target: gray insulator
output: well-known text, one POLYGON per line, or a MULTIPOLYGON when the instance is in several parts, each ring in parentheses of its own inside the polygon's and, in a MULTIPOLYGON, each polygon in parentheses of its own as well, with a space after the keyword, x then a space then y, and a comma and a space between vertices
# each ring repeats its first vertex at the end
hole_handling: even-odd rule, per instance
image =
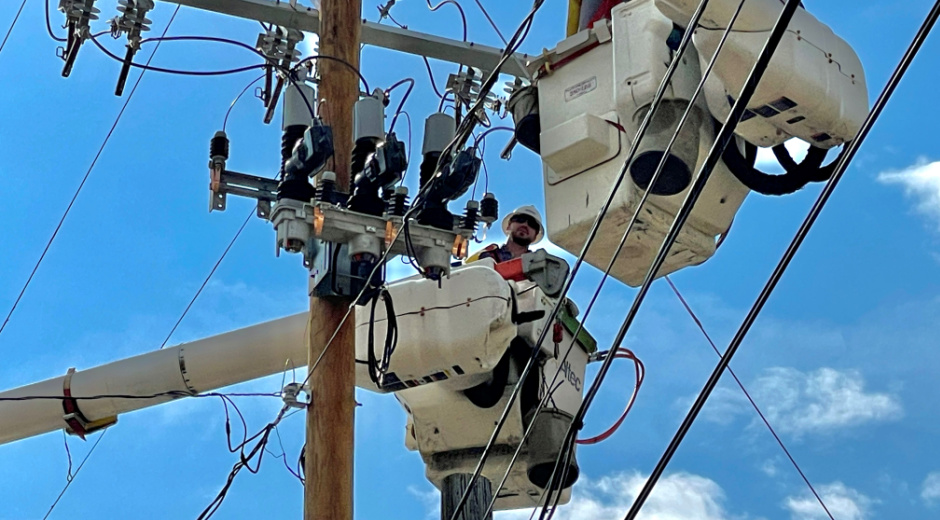
POLYGON ((370 96, 361 99, 357 101, 354 107, 354 122, 353 143, 365 138, 369 138, 379 141, 383 141, 385 136, 384 125, 385 114, 383 100, 370 96))
POLYGON ((283 100, 283 115, 282 130, 286 130, 289 126, 301 125, 305 127, 312 125, 311 109, 316 110, 316 95, 314 89, 305 83, 305 69, 302 68, 297 71, 297 76, 294 81, 288 81, 283 100))
POLYGON ((422 150, 422 155, 434 152, 442 152, 453 139, 456 131, 456 120, 451 116, 445 113, 438 112, 431 115, 425 120, 424 138, 422 150))

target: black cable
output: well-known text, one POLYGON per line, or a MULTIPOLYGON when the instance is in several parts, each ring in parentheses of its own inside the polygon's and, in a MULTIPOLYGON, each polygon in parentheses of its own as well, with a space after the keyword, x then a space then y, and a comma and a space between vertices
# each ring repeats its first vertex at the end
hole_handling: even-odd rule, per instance
POLYGON ((450 4, 455 6, 459 12, 462 23, 462 40, 467 42, 468 34, 468 26, 465 13, 461 5, 456 0, 443 0, 436 5, 432 5, 431 1, 427 0, 427 4, 430 11, 436 11, 445 5, 450 4))
POLYGON ((502 130, 513 132, 515 132, 514 128, 506 126, 499 126, 497 127, 492 127, 483 132, 479 136, 475 136, 475 143, 478 141, 485 142, 485 138, 491 133, 502 130))
POLYGON ((3 40, 0 44, 0 51, 1 53, 6 44, 8 39, 12 32, 26 3, 26 0, 23 0, 3 40))
POLYGON ((227 126, 227 122, 230 115, 233 109, 236 104, 247 91, 259 81, 263 79, 266 75, 262 75, 257 78, 251 82, 238 94, 232 102, 227 110, 224 118, 222 127, 222 131, 225 132, 227 126))
POLYGON ((246 454, 244 445, 240 448, 239 460, 235 463, 219 493, 199 515, 197 520, 206 520, 210 518, 219 510, 237 475, 243 469, 247 469, 250 473, 258 474, 271 432, 275 429, 290 407, 285 405, 280 411, 274 420, 263 428, 258 434, 252 436, 250 440, 259 439, 254 447, 246 454), (255 467, 251 466, 252 461, 257 456, 255 467))
POLYGON ((367 361, 370 379, 381 388, 380 379, 389 369, 391 357, 397 345, 398 335, 397 319, 391 296, 385 286, 372 299, 367 339, 367 361), (375 317, 375 310, 380 299, 384 301, 387 321, 385 342, 381 360, 376 358, 374 346, 374 326, 379 321, 375 317))
MULTIPOLYGON (((429 61, 426 57, 423 57, 423 60, 426 66, 431 86, 433 90, 437 97, 441 99, 441 103, 443 104, 445 95, 440 92, 437 86, 434 78, 434 74, 429 61)), ((440 107, 439 105, 438 111, 440 111, 440 107)))
MULTIPOLYGON (((98 445, 104 437, 108 430, 106 429, 101 432, 97 439, 83 459, 77 468, 74 474, 70 473, 65 485, 44 516, 42 520, 47 520, 76 477, 94 452, 98 445)), ((71 468, 71 457, 69 463, 71 468)))
MULTIPOLYGON (((765 173, 754 167, 752 159, 744 156, 736 146, 729 146, 725 151, 722 157, 730 172, 743 184, 749 189, 762 195, 777 196, 791 194, 801 189, 811 182, 825 182, 831 177, 838 160, 826 167, 821 166, 827 155, 827 150, 816 147, 811 147, 804 161, 798 164, 790 156, 784 145, 777 145, 772 150, 786 173, 780 175, 765 173)), ((748 143, 747 147, 755 151, 756 147, 748 143)))
POLYGON ((325 55, 320 54, 301 59, 293 68, 295 69, 317 60, 322 60, 333 61, 341 64, 356 74, 359 78, 364 88, 365 92, 369 93, 370 89, 368 83, 365 78, 358 69, 348 62, 342 59, 325 55))
MULTIPOLYGON (((165 397, 177 398, 190 397, 195 398, 218 397, 222 396, 235 397, 280 397, 280 393, 224 393, 210 392, 194 394, 187 391, 172 390, 150 394, 141 394, 137 395, 129 394, 101 394, 86 396, 72 396, 68 399, 79 401, 88 401, 108 399, 149 400, 165 397)), ((13 402, 39 400, 54 400, 61 401, 64 399, 62 395, 26 395, 28 396, 5 397, 0 397, 0 402, 13 402)))
MULTIPOLYGON (((461 307, 465 307, 469 304, 489 299, 494 299, 503 301, 509 304, 511 300, 509 298, 493 295, 486 296, 482 296, 452 305, 444 306, 425 307, 420 310, 411 311, 394 314, 395 318, 400 318, 408 316, 426 314, 433 311, 448 310, 461 307)), ((387 320, 379 318, 379 319, 374 320, 377 324, 387 320)))
MULTIPOLYGON (((131 61, 129 63, 131 67, 158 72, 177 75, 194 76, 217 76, 234 74, 264 68, 266 65, 260 64, 230 69, 210 71, 188 71, 152 66, 149 65, 150 59, 146 64, 141 64, 131 61)), ((126 60, 114 54, 101 44, 95 35, 92 35, 90 39, 101 51, 109 57, 122 63, 126 60)))
MULTIPOLYGON (((879 117, 940 16, 940 0, 934 5, 862 126, 856 139, 849 145, 843 157, 839 160, 832 178, 825 187, 767 282, 730 343, 721 360, 712 373, 650 477, 646 482, 637 499, 627 516, 627 520, 634 518, 668 464, 727 367, 756 319, 828 201, 857 152, 879 117)), ((797 1, 790 0, 785 8, 785 12, 797 1)))
MULTIPOLYGON (((2 333, 19 303, 51 246, 81 191, 98 161, 113 133, 142 79, 144 72, 142 71, 135 83, 94 158, 89 166, 76 191, 37 261, 4 321, 0 327, 0 335, 2 333)), ((163 32, 164 36, 169 29, 179 11, 181 6, 178 4, 163 32)), ((159 48, 159 42, 151 54, 147 61, 148 66, 159 48)))
POLYGON ((160 37, 145 38, 140 41, 140 45, 152 42, 177 41, 195 41, 221 43, 236 46, 249 51, 267 61, 269 57, 256 48, 252 46, 239 41, 227 38, 210 36, 178 36, 170 37, 162 36, 160 37))
POLYGON ((49 0, 44 0, 45 14, 45 20, 47 32, 51 38, 55 41, 63 43, 67 42, 67 38, 62 38, 57 36, 53 33, 51 25, 50 16, 49 0))
POLYGON ((188 313, 194 303, 213 276, 217 269, 241 234, 255 213, 254 207, 244 221, 236 233, 210 271, 199 288, 190 301, 162 343, 160 349, 164 348, 177 328, 188 313))
POLYGON ((397 82, 384 91, 387 98, 389 93, 397 87, 407 82, 409 85, 406 90, 399 103, 389 127, 388 134, 392 134, 397 120, 403 109, 404 105, 415 86, 415 80, 412 78, 406 78, 397 82))
MULTIPOLYGON (((401 115, 405 116, 408 124, 408 148, 406 157, 410 159, 412 156, 412 138, 413 128, 412 121, 410 115, 407 111, 401 110, 401 115)), ((408 172, 408 168, 406 168, 399 183, 399 186, 403 186, 408 172)))
MULTIPOLYGON (((288 464, 286 450, 279 432, 279 428, 275 425, 274 431, 276 435, 281 452, 281 456, 275 456, 282 459, 285 467, 292 475, 300 481, 301 485, 305 485, 302 468, 300 471, 296 471, 288 464)), ((296 410, 293 412, 285 416, 285 419, 298 412, 302 410, 296 410)))

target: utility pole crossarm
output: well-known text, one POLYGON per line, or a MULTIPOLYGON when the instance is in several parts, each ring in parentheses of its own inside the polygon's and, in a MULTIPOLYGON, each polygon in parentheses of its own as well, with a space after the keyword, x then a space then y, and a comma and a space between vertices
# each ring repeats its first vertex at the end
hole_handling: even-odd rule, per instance
MULTIPOLYGON (((438 36, 362 20, 361 33, 361 43, 468 66, 491 72, 502 55, 503 49, 438 36)), ((299 5, 295 7, 287 2, 277 2, 270 0, 163 0, 169 2, 241 18, 251 19, 312 33, 319 34, 321 15, 317 9, 299 5)), ((501 72, 508 75, 524 78, 529 76, 522 66, 529 60, 528 54, 516 53, 515 59, 509 60, 503 65, 501 72)))

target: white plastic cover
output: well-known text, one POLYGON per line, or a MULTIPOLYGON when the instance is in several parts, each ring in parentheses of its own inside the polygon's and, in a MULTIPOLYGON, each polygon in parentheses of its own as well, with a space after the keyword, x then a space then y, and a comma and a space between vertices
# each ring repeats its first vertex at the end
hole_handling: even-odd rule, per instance
MULTIPOLYGON (((856 52, 827 26, 801 7, 796 13, 738 127, 736 133, 754 144, 764 147, 776 146, 794 136, 815 146, 828 149, 854 139, 868 112, 868 95, 864 70, 856 52)), ((780 0, 748 0, 717 60, 713 73, 706 83, 705 91, 709 109, 719 121, 726 120, 734 100, 738 96, 782 9, 780 0)), ((739 0, 714 0, 709 3, 693 41, 699 53, 703 69, 714 55, 722 35, 738 5, 739 0)), ((685 24, 697 6, 699 0, 655 0, 658 7, 676 23, 685 24)))
MULTIPOLYGON (((566 149, 566 168, 559 173, 556 160, 543 157, 546 200, 546 226, 550 240, 573 254, 578 254, 622 167, 646 108, 650 104, 671 59, 670 51, 665 42, 672 30, 672 22, 657 10, 652 0, 636 0, 614 7, 611 23, 612 39, 597 39, 602 42, 538 81, 544 152, 547 136, 582 128, 572 123, 586 114, 622 125, 625 131, 618 131, 619 147, 614 155, 597 154, 596 140, 586 129, 580 134, 566 134, 566 141, 578 145, 566 149), (568 166, 580 160, 580 167, 568 166)), ((748 190, 719 162, 694 210, 659 274, 664 275, 687 266, 701 264, 714 254, 716 236, 727 231, 748 190)), ((640 285, 687 192, 683 190, 674 196, 651 196, 612 271, 616 278, 630 285, 640 285)), ((643 193, 628 175, 622 184, 598 235, 587 256, 587 261, 599 269, 606 268, 643 193)), ((690 48, 665 98, 676 103, 687 102, 698 82, 700 71, 695 48, 690 48)), ((715 131, 709 118, 699 117, 698 143, 682 143, 697 159, 690 169, 697 173, 714 141, 715 131)), ((562 42, 557 46, 553 61, 565 59, 572 43, 562 42)), ((701 98, 694 109, 707 116, 707 104, 701 98)), ((571 42, 584 41, 583 33, 570 37, 571 42)))
MULTIPOLYGON (((398 340, 389 368, 382 381, 382 391, 395 391, 435 382, 444 387, 457 390, 472 387, 486 379, 503 355, 517 330, 511 319, 511 290, 507 282, 489 266, 482 263, 453 270, 449 279, 443 280, 439 288, 438 282, 423 278, 390 284, 389 289, 397 318, 398 340)), ((361 306, 356 311, 357 386, 379 391, 369 378, 367 365, 361 362, 368 360, 368 336, 371 307, 361 306)), ((374 331, 375 358, 381 359, 388 323, 384 304, 380 301, 376 308, 374 331)))

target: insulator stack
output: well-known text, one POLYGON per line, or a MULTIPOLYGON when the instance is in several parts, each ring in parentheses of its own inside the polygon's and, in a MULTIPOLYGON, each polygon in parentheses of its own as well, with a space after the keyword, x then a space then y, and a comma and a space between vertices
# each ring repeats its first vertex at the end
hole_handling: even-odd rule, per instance
POLYGON ((464 215, 461 219, 461 229, 474 232, 478 223, 480 214, 480 203, 477 201, 471 200, 467 202, 464 215))
POLYGON ((210 159, 213 164, 220 164, 224 167, 225 162, 229 159, 229 146, 230 144, 226 134, 224 131, 217 131, 210 141, 210 159))
POLYGON ((389 216, 396 216, 400 217, 404 216, 408 208, 408 189, 403 186, 399 186, 391 193, 387 201, 386 210, 386 214, 389 216))
POLYGON ((486 225, 490 225, 498 219, 498 202, 493 193, 486 193, 483 198, 480 204, 480 220, 484 222, 486 225))
POLYGON ((320 182, 317 189, 316 200, 329 203, 335 203, 336 199, 336 173, 327 171, 321 175, 320 182))

